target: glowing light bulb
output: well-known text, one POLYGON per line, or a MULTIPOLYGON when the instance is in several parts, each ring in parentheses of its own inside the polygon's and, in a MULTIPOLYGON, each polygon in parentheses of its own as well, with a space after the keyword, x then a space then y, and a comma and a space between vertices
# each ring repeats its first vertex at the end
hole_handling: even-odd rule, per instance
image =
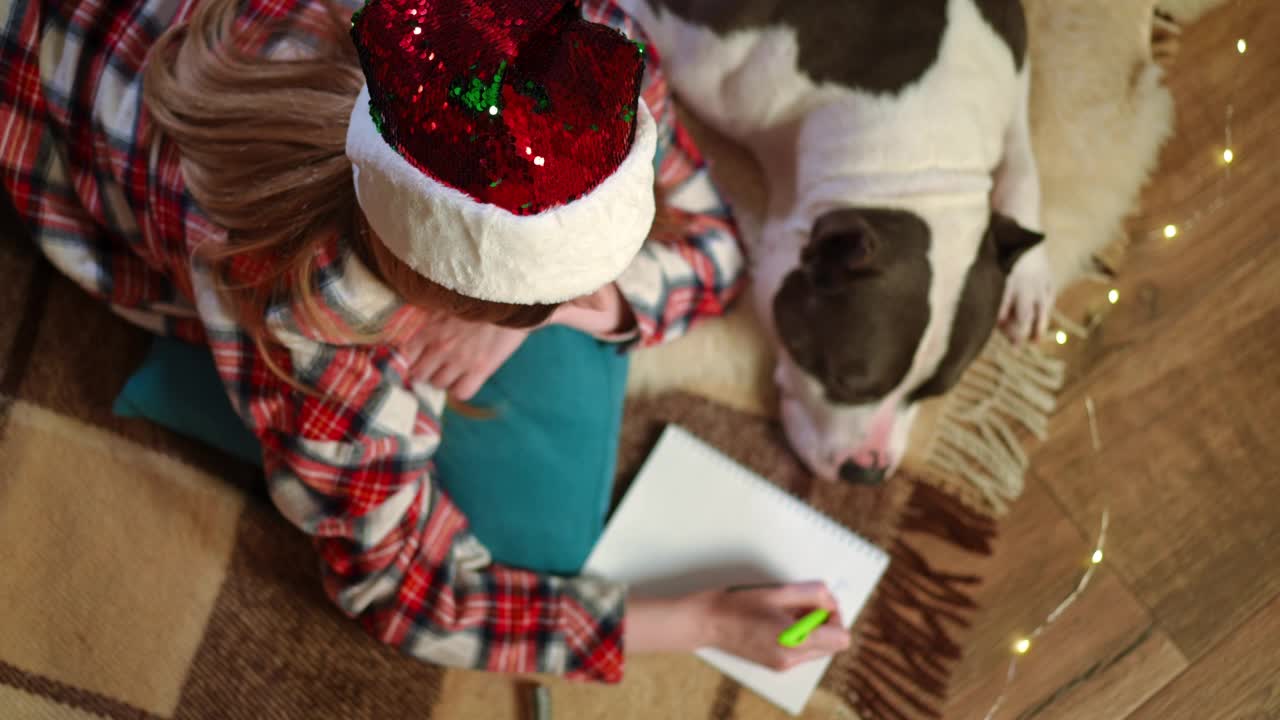
POLYGON ((1244 54, 1247 49, 1247 42, 1243 39, 1239 39, 1236 44, 1236 48, 1239 54, 1244 54))
POLYGON ((1164 236, 1169 239, 1172 239, 1176 237, 1178 233, 1178 229, 1175 225, 1169 224, 1164 227, 1163 232, 1164 236))
POLYGON ((1026 654, 1029 650, 1032 642, 1026 638, 1021 638, 1015 642, 1013 648, 1014 652, 1020 655, 1026 654))
POLYGON ((1101 549, 1099 549, 1094 551, 1091 557, 1091 563, 1095 565, 1101 563, 1103 557, 1103 553, 1101 549))
POLYGON ((1057 331, 1055 336, 1056 342, 1060 345, 1065 345, 1068 340, 1068 336, 1066 332, 1061 330, 1057 331))
POLYGON ((1112 304, 1117 304, 1120 296, 1118 289, 1111 289, 1108 293, 1108 301, 1112 304))
POLYGON ((421 27, 415 27, 413 30, 413 34, 415 35, 419 35, 423 32, 422 31, 421 27))
POLYGON ((492 116, 496 116, 499 112, 497 107, 492 105, 489 109, 489 114, 492 116))
POLYGON ((1228 148, 1224 150, 1222 156, 1225 163, 1229 164, 1233 162, 1234 158, 1234 154, 1232 150, 1228 148))

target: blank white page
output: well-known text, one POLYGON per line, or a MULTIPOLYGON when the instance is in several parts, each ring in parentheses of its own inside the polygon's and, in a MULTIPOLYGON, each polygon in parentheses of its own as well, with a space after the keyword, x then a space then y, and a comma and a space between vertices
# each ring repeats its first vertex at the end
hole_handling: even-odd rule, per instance
MULTIPOLYGON (((584 572, 631 585, 633 597, 667 596, 740 584, 825 580, 835 595, 847 628, 861 611, 889 563, 886 553, 742 466, 679 427, 669 425, 624 498, 587 561, 584 572)), ((800 714, 831 660, 813 661, 780 673, 711 648, 696 653, 715 667, 792 714, 800 714)))

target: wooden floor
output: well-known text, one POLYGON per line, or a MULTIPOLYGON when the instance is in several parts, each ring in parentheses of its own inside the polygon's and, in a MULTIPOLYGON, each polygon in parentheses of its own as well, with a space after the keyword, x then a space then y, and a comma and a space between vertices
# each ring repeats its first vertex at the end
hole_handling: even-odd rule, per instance
POLYGON ((1005 524, 968 655, 958 672, 946 717, 981 720, 1001 690, 1013 640, 1036 626, 1071 590, 1090 553, 1102 510, 1109 506, 1111 523, 1103 567, 1084 597, 1035 642, 997 718, 1178 719, 1210 720, 1280 718, 1280 86, 1280 11, 1273 0, 1239 0, 1188 27, 1168 79, 1178 107, 1177 133, 1130 229, 1137 240, 1118 285, 1120 301, 1089 339, 1067 344, 1074 370, 1053 426, 1053 439, 1036 454, 1026 493, 1005 524), (1086 397, 1095 403, 1102 449, 1094 451, 1085 409, 1086 397), (1228 170, 1221 159, 1229 104, 1234 162, 1228 170), (1180 225, 1177 237, 1165 240, 1160 230, 1168 223, 1180 225), (1238 37, 1248 42, 1244 56, 1235 51, 1238 37))

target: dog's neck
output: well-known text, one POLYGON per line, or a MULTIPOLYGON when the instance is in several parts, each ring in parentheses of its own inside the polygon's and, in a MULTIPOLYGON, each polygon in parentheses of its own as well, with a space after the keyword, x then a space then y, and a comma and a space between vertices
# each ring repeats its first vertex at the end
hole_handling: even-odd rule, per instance
POLYGON ((990 174, 950 170, 923 170, 914 172, 832 175, 818 180, 801 183, 788 217, 788 225, 794 225, 793 230, 805 233, 810 229, 814 218, 832 210, 857 206, 894 208, 912 211, 922 215, 931 215, 952 206, 986 207, 993 184, 990 174))
POLYGON ((903 128, 890 105, 879 108, 880 112, 847 112, 844 103, 835 103, 814 111, 795 124, 778 129, 761 139, 759 158, 770 184, 770 216, 788 216, 796 222, 808 223, 831 209, 863 205, 915 210, 925 206, 974 205, 988 207, 993 184, 991 168, 995 161, 972 148, 956 147, 927 133, 920 136, 907 135, 890 144, 883 133, 871 130, 882 125, 903 128))
POLYGON ((992 189, 992 177, 987 173, 957 170, 930 169, 910 172, 880 172, 861 174, 836 175, 802 180, 798 189, 801 201, 809 212, 821 213, 836 207, 854 205, 900 205, 913 206, 920 203, 942 205, 987 200, 992 189))

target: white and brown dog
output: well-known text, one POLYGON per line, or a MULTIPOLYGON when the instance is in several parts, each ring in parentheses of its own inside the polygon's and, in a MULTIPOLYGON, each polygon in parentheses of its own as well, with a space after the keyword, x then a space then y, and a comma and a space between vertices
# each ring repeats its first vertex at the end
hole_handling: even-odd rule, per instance
POLYGON ((880 482, 902 458, 917 402, 951 388, 1000 323, 1014 339, 1033 339, 1045 330, 1056 291, 1041 242, 1040 193, 1028 122, 1029 77, 1026 21, 1017 0, 625 0, 623 5, 648 33, 682 102, 712 126, 753 150, 765 172, 770 199, 762 236, 752 251, 755 301, 779 349, 776 379, 781 390, 783 419, 791 444, 816 474, 856 482, 880 482))

